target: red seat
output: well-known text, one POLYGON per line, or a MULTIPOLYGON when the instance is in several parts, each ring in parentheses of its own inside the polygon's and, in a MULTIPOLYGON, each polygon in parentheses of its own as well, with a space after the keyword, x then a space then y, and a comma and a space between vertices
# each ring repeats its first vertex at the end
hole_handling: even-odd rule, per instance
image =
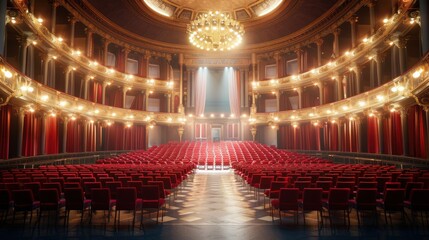
POLYGON ((377 200, 378 204, 378 206, 384 210, 385 222, 388 223, 387 218, 387 213, 389 213, 389 218, 391 223, 392 221, 391 216, 391 212, 401 212, 402 218, 403 220, 404 218, 404 207, 405 191, 406 190, 402 189, 397 188, 399 189, 387 189, 384 193, 383 199, 381 199, 377 200))
MULTIPOLYGON (((142 210, 145 209, 156 209, 157 211, 157 222, 158 224, 159 213, 160 209, 162 211, 161 216, 163 222, 163 212, 161 207, 165 205, 165 201, 161 196, 159 187, 156 185, 146 185, 142 186, 142 210)), ((142 221, 140 222, 143 222, 143 211, 142 214, 142 221)))
POLYGON ((324 207, 328 210, 329 218, 331 227, 332 225, 332 219, 331 212, 334 211, 342 210, 344 215, 344 224, 345 222, 345 215, 347 215, 348 222, 348 226, 350 226, 349 205, 350 188, 330 188, 328 196, 328 199, 324 200, 323 203, 324 207))
POLYGON ((279 194, 279 198, 277 199, 273 199, 271 202, 272 207, 271 211, 273 222, 274 220, 274 209, 278 209, 279 215, 280 223, 282 223, 282 215, 281 213, 285 211, 295 211, 296 213, 296 223, 298 223, 298 213, 299 207, 298 203, 299 193, 299 189, 297 188, 281 188, 279 194))
POLYGON ((319 223, 319 217, 320 217, 322 225, 323 225, 322 206, 322 201, 323 189, 321 188, 304 188, 303 193, 302 200, 299 201, 303 215, 304 221, 304 225, 305 223, 305 213, 308 211, 317 211, 317 219, 319 223))

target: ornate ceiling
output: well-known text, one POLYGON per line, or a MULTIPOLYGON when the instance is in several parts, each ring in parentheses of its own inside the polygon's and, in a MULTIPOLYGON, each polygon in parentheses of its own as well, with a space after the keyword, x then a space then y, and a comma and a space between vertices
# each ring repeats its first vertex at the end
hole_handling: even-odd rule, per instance
POLYGON ((72 0, 70 4, 84 15, 91 18, 97 24, 102 24, 105 29, 111 29, 120 36, 140 37, 146 40, 176 46, 182 49, 191 47, 186 32, 186 24, 200 12, 211 10, 219 10, 232 12, 236 18, 244 24, 245 30, 243 45, 248 46, 265 44, 273 41, 277 41, 304 29, 320 21, 327 13, 331 11, 343 1, 331 0, 284 0, 273 10, 268 14, 261 16, 256 15, 263 9, 271 8, 269 4, 275 4, 277 0, 196 0, 120 0, 90 0, 84 1, 72 0), (173 6, 173 10, 168 10, 172 14, 171 18, 154 12, 144 1, 149 1, 158 3, 160 7, 173 6))

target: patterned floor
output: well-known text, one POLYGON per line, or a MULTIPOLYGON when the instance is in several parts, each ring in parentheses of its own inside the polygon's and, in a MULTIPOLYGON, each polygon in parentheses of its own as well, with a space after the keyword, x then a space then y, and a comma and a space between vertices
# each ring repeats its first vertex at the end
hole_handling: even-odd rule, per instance
POLYGON ((0 236, 4 239, 20 238, 25 239, 95 239, 116 238, 165 239, 284 239, 342 239, 346 238, 367 239, 402 239, 407 236, 416 239, 429 239, 429 224, 411 225, 409 221, 405 225, 401 220, 399 215, 393 215, 392 224, 385 225, 383 215, 379 213, 378 226, 371 216, 363 216, 363 221, 360 227, 358 226, 355 213, 351 214, 351 225, 349 229, 344 225, 340 217, 334 218, 333 226, 329 225, 328 218, 324 216, 325 224, 322 228, 317 225, 316 213, 310 213, 306 215, 306 222, 304 226, 302 214, 299 218, 299 224, 295 224, 294 219, 291 215, 285 215, 281 225, 277 217, 272 221, 268 201, 264 207, 262 194, 257 198, 231 171, 210 171, 198 170, 196 174, 179 190, 168 206, 162 223, 156 224, 155 214, 145 213, 141 226, 139 211, 137 214, 135 227, 132 229, 132 213, 121 214, 121 223, 118 227, 113 224, 113 218, 104 226, 104 212, 97 212, 93 216, 92 224, 89 224, 88 214, 84 218, 84 223, 80 224, 80 213, 72 213, 69 227, 63 227, 63 212, 56 223, 53 215, 50 219, 45 215, 40 224, 33 223, 24 225, 18 216, 16 223, 12 225, 10 219, 0 226, 0 236))

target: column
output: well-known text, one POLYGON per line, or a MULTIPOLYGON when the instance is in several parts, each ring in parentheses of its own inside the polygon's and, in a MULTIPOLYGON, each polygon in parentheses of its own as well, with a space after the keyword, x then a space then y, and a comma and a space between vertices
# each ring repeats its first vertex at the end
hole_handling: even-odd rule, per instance
POLYGON ((92 58, 93 54, 93 31, 91 29, 87 28, 86 33, 87 33, 86 40, 86 54, 88 58, 92 58))
POLYGON ((380 53, 379 55, 378 53, 374 59, 376 63, 377 79, 377 87, 382 85, 382 80, 383 80, 382 78, 383 74, 382 70, 383 72, 382 64, 383 60, 381 55, 380 57, 380 53))
POLYGON ((105 105, 106 103, 105 98, 106 100, 106 88, 108 84, 108 83, 107 81, 103 81, 102 86, 102 104, 105 105))
POLYGON ((71 94, 71 90, 70 83, 71 85, 70 77, 71 73, 73 70, 74 69, 70 66, 68 66, 66 71, 65 74, 65 93, 70 94, 71 94))
POLYGON ((301 109, 302 107, 302 91, 301 87, 300 87, 296 89, 296 91, 298 94, 298 101, 299 99, 298 104, 298 109, 301 109))
POLYGON ((41 112, 41 121, 40 144, 40 153, 41 155, 45 155, 45 150, 46 132, 46 122, 47 114, 45 112, 41 112))
POLYGON ((63 119, 63 128, 62 143, 63 143, 61 147, 61 151, 62 153, 66 153, 67 151, 67 128, 69 127, 67 127, 69 119, 68 117, 64 116, 63 119))
POLYGON ((421 29, 421 34, 422 52, 422 56, 425 56, 426 54, 429 50, 429 2, 422 0, 424 1, 419 1, 420 25, 421 29))
POLYGON ((71 25, 70 40, 70 47, 73 48, 74 46, 75 29, 75 23, 76 25, 77 19, 73 17, 70 20, 71 25))
POLYGON ((408 141, 408 125, 407 108, 401 108, 400 110, 401 122, 401 126, 403 142, 403 155, 407 156, 408 154, 409 156, 408 141))
POLYGON ((341 31, 341 29, 340 28, 336 28, 333 32, 334 39, 333 44, 333 53, 336 59, 337 58, 340 56, 339 41, 339 35, 341 31))
POLYGON ((179 142, 182 142, 182 139, 184 131, 184 127, 185 126, 182 125, 178 126, 178 132, 179 138, 179 142))
POLYGON ((370 26, 370 30, 371 34, 374 34, 376 29, 375 24, 376 24, 375 13, 375 0, 370 0, 367 6, 368 6, 369 10, 370 26))
POLYGON ((149 100, 149 92, 150 91, 146 90, 145 95, 145 103, 144 110, 147 111, 148 111, 148 110, 149 102, 148 104, 149 100))
MULTIPOLYGON (((253 76, 252 81, 255 82, 257 81, 256 76, 256 54, 254 53, 252 53, 252 72, 253 76)), ((256 113, 257 109, 256 108, 256 103, 255 94, 252 88, 252 100, 251 113, 256 113)))
POLYGON ((317 65, 318 67, 322 66, 322 50, 323 40, 324 39, 320 38, 318 39, 317 39, 315 43, 316 43, 317 47, 317 61, 318 65, 317 65))
POLYGON ((23 108, 19 108, 18 111, 18 125, 17 142, 17 153, 18 157, 20 157, 22 156, 22 152, 23 134, 24 123, 25 109, 23 108))
POLYGON ((324 98, 324 84, 320 79, 317 84, 319 89, 319 101, 320 105, 323 105, 325 101, 324 98))
POLYGON ((280 111, 280 93, 277 89, 275 92, 276 99, 277 111, 277 112, 280 111))
POLYGON ((110 41, 108 39, 104 39, 103 44, 103 60, 102 58, 104 66, 107 66, 108 58, 108 47, 110 43, 110 41))
POLYGON ((279 78, 283 76, 283 71, 280 53, 279 52, 275 52, 274 54, 274 58, 276 62, 277 70, 277 78, 279 78))
POLYGON ((51 27, 51 33, 55 35, 56 27, 56 22, 57 8, 59 5, 59 3, 55 0, 54 0, 52 4, 52 10, 51 27))
POLYGON ((370 88, 372 89, 376 87, 376 60, 377 56, 376 54, 371 58, 369 63, 370 65, 370 74, 369 78, 370 82, 370 88))
POLYGON ((123 86, 122 90, 123 92, 122 99, 123 97, 122 102, 122 108, 125 108, 126 104, 126 94, 128 90, 128 87, 127 86, 123 86))
POLYGON ((21 66, 21 72, 24 74, 26 74, 27 66, 27 58, 28 48, 31 43, 31 42, 28 38, 24 37, 22 37, 21 42, 22 51, 21 66))
POLYGON ((256 138, 257 128, 256 126, 251 126, 251 128, 250 129, 253 141, 255 141, 256 138))
POLYGON ((356 64, 353 68, 353 70, 355 74, 356 78, 355 77, 356 82, 355 80, 356 87, 355 85, 356 93, 356 95, 361 93, 361 74, 360 67, 357 65, 356 64))
POLYGON ((178 112, 179 114, 184 113, 183 98, 183 64, 184 58, 183 53, 180 53, 179 56, 179 64, 180 70, 179 87, 179 101, 178 112))
POLYGON ((49 54, 48 54, 44 56, 43 69, 43 83, 44 85, 48 85, 48 77, 49 73, 48 72, 49 68, 49 64, 52 58, 53 57, 49 54))
POLYGON ((352 16, 349 20, 350 25, 351 29, 351 48, 355 48, 356 46, 356 25, 358 21, 358 17, 356 16, 352 16))
POLYGON ((399 38, 395 41, 395 45, 398 47, 399 55, 399 69, 400 73, 398 74, 402 75, 405 71, 406 69, 406 65, 405 52, 406 42, 405 38, 401 37, 397 37, 399 38))
POLYGON ((7 0, 0 0, 0 56, 5 56, 6 34, 6 14, 7 4, 7 0))
POLYGON ((342 78, 339 78, 341 77, 337 75, 334 77, 337 84, 336 88, 337 92, 337 101, 342 100, 344 95, 343 94, 343 89, 342 78))
POLYGON ((170 93, 168 93, 166 94, 167 98, 167 112, 169 113, 173 112, 171 110, 171 102, 172 94, 170 93))
MULTIPOLYGON (((90 91, 89 85, 91 81, 92 78, 93 80, 93 77, 92 77, 88 75, 87 75, 84 80, 84 99, 87 100, 88 100, 89 96, 89 89, 90 91)), ((95 95, 94 97, 95 101, 97 99, 95 95)), ((96 90, 95 92, 97 92, 96 90)))

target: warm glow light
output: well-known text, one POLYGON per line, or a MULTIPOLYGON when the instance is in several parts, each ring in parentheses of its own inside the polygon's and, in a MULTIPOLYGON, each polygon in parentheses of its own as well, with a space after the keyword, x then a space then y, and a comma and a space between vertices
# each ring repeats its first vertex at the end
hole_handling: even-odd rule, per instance
POLYGON ((361 108, 362 107, 366 105, 366 102, 362 101, 359 101, 358 104, 361 108))
POLYGON ((23 92, 30 92, 30 93, 34 91, 34 88, 28 85, 24 85, 20 87, 20 90, 23 92))
POLYGON ((210 114, 210 117, 213 118, 215 116, 212 112, 212 114, 210 114))
POLYGON ((232 18, 229 13, 222 13, 218 11, 213 12, 202 13, 194 20, 190 22, 187 27, 187 31, 189 35, 189 39, 190 43, 198 48, 209 51, 220 51, 233 49, 242 42, 244 31, 243 26, 237 21, 232 18))
POLYGON ((67 105, 69 103, 66 101, 60 101, 59 104, 62 108, 63 107, 67 105))
POLYGON ((2 69, 2 71, 5 77, 8 78, 12 78, 13 74, 8 70, 2 69))
POLYGON ((49 96, 47 95, 42 95, 40 98, 41 100, 45 102, 49 100, 49 96))
POLYGON ((416 79, 420 77, 422 72, 423 72, 423 69, 419 69, 417 70, 412 74, 413 78, 415 78, 416 79))
POLYGON ((382 95, 377 95, 376 98, 378 101, 383 101, 385 97, 382 95))

